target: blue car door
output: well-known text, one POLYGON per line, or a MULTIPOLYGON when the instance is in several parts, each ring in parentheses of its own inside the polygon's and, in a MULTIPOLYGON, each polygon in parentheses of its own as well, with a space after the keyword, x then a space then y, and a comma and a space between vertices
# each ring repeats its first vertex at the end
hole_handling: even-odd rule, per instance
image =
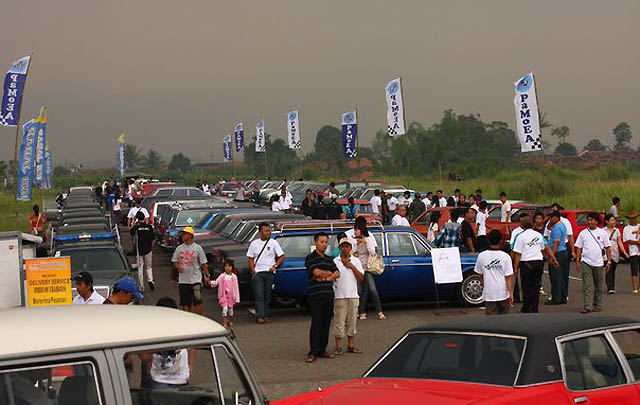
POLYGON ((274 289, 274 294, 284 297, 294 298, 305 297, 308 286, 308 277, 305 265, 306 256, 316 248, 311 234, 291 234, 289 235, 282 235, 276 238, 283 250, 285 255, 285 260, 276 273, 274 279, 275 288, 274 289))
POLYGON ((386 232, 388 255, 388 266, 379 281, 380 287, 382 289, 392 297, 421 298, 429 295, 433 288, 433 277, 430 265, 430 258, 426 253, 426 247, 420 244, 417 247, 414 243, 415 236, 411 232, 395 231, 386 232))

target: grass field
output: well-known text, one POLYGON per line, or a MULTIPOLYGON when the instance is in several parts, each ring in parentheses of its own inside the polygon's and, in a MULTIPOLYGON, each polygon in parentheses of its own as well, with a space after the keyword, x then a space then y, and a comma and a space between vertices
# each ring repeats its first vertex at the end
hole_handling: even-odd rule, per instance
MULTIPOLYGON (((587 171, 578 171, 554 168, 533 170, 515 170, 495 172, 488 170, 478 177, 458 182, 440 181, 439 176, 430 174, 394 177, 375 175, 376 179, 381 179, 390 184, 400 184, 418 191, 435 191, 441 187, 450 196, 457 187, 467 194, 473 193, 477 188, 483 189, 483 195, 488 199, 497 199, 500 192, 505 191, 510 199, 524 200, 532 203, 549 204, 556 201, 568 209, 590 209, 605 211, 610 207, 612 196, 619 196, 622 200, 621 205, 626 213, 633 209, 640 210, 640 173, 620 165, 587 171)), ((24 231, 28 231, 28 217, 34 203, 40 204, 40 193, 34 190, 34 202, 15 202, 13 190, 0 190, 0 231, 20 229, 24 231), (15 214, 16 206, 18 211, 17 221, 15 214)), ((99 181, 102 177, 90 179, 80 175, 76 180, 71 176, 65 176, 64 181, 65 185, 84 185, 99 181)), ((45 207, 51 207, 57 190, 47 190, 45 196, 45 207)), ((207 175, 199 174, 199 178, 208 179, 212 185, 220 176, 216 174, 207 175)), ((341 179, 322 178, 316 180, 326 182, 341 179)))

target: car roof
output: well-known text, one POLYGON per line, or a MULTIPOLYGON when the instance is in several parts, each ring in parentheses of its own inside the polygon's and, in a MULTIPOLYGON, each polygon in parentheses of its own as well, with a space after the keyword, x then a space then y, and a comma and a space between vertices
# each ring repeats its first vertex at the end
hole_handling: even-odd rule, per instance
POLYGON ((66 251, 82 249, 84 250, 89 249, 110 249, 119 250, 114 240, 106 240, 96 241, 89 240, 85 241, 77 241, 72 243, 66 244, 60 246, 55 250, 60 251, 66 251))
POLYGON ((199 338, 213 336, 223 336, 228 332, 218 324, 205 317, 173 309, 151 306, 127 305, 84 305, 80 306, 67 306, 32 308, 17 308, 0 311, 0 324, 12 326, 2 330, 2 343, 0 347, 0 360, 66 352, 85 351, 93 349, 108 348, 175 340, 199 338))

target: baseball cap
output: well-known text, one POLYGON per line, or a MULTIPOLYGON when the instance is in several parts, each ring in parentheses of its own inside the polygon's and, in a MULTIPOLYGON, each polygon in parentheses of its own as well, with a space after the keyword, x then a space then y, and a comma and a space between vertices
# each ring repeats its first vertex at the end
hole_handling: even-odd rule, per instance
POLYGON ((84 271, 79 273, 74 278, 76 282, 83 282, 89 284, 93 284, 93 278, 91 274, 88 272, 84 271))
POLYGON ((352 243, 348 238, 344 237, 341 239, 340 240, 338 246, 342 245, 343 243, 347 243, 353 247, 352 243))
POLYGON ((182 232, 192 234, 190 235, 195 235, 195 232, 193 228, 191 227, 186 227, 182 229, 182 232))
POLYGON ((116 282, 115 287, 123 291, 132 293, 136 299, 143 299, 143 294, 139 291, 135 281, 130 277, 124 277, 116 282))

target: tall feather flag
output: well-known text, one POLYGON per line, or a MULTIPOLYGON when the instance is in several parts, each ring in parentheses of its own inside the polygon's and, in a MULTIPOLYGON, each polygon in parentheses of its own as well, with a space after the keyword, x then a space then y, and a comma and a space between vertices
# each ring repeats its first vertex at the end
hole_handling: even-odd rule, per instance
POLYGON ((259 153, 264 152, 266 152, 266 148, 265 125, 265 121, 263 120, 259 120, 256 126, 256 134, 255 151, 259 153))
POLYGON ((233 161, 232 148, 231 143, 232 145, 232 138, 230 134, 226 135, 223 139, 223 154, 224 162, 228 163, 233 161))
POLYGON ((405 124, 405 117, 402 87, 402 82, 400 78, 396 78, 388 83, 385 89, 388 109, 387 112, 388 135, 393 136, 402 135, 406 133, 405 124))
POLYGON ((34 162, 35 170, 35 179, 34 183, 44 186, 45 182, 44 174, 45 164, 45 148, 47 143, 46 138, 47 114, 47 109, 43 106, 40 110, 38 118, 35 120, 36 126, 36 135, 35 158, 34 162))
POLYGON ((32 176, 34 164, 34 155, 36 131, 37 127, 35 120, 30 120, 23 125, 22 130, 22 142, 20 147, 20 151, 18 165, 18 177, 16 198, 20 201, 30 201, 32 192, 32 176))
POLYGON ((243 152, 244 150, 244 127, 242 121, 235 126, 234 131, 234 135, 236 147, 236 152, 243 152))
POLYGON ((293 110, 287 114, 287 128, 288 140, 289 148, 296 150, 301 148, 301 144, 299 124, 299 115, 297 110, 293 110))
POLYGON ((357 111, 353 110, 342 114, 342 132, 344 156, 347 158, 353 158, 357 156, 357 111))
POLYGON ((542 145, 541 134, 539 124, 539 119, 537 97, 534 75, 532 72, 517 80, 514 84, 515 90, 515 95, 514 102, 516 117, 518 137, 521 145, 521 152, 528 152, 542 150, 542 145))
POLYGON ((52 157, 50 149, 49 142, 46 140, 45 151, 44 177, 44 189, 52 189, 52 180, 53 172, 52 157))
POLYGON ((13 63, 5 77, 3 98, 0 107, 0 125, 7 126, 17 126, 19 121, 23 94, 30 63, 31 56, 26 56, 13 63))
POLYGON ((125 172, 125 135, 123 132, 118 138, 118 167, 120 176, 123 177, 125 172))

